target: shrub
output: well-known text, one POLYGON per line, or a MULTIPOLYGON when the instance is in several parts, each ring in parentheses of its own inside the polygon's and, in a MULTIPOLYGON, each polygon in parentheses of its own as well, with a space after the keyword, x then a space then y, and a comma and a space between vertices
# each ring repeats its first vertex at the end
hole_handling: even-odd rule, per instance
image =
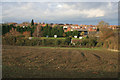
POLYGON ((65 44, 65 40, 63 39, 59 39, 58 41, 58 45, 63 46, 65 44))
POLYGON ((105 48, 109 48, 108 41, 105 41, 103 47, 105 48))
POLYGON ((59 44, 59 40, 55 39, 55 44, 53 45, 58 46, 59 44))
POLYGON ((45 45, 49 45, 50 46, 55 45, 55 39, 45 39, 45 45))
POLYGON ((65 46, 67 44, 68 46, 71 42, 71 37, 67 37, 65 40, 65 46))
POLYGON ((38 39, 36 41, 38 46, 42 45, 42 40, 38 39))
POLYGON ((25 46, 32 46, 33 42, 33 40, 25 39, 25 46))
POLYGON ((103 42, 98 42, 96 46, 97 47, 103 47, 103 42))
POLYGON ((87 42, 88 43, 87 39, 83 39, 81 43, 82 46, 86 46, 87 42))
POLYGON ((89 47, 94 47, 95 45, 96 47, 97 41, 96 39, 89 39, 89 40, 88 44, 89 42, 89 47))
POLYGON ((46 40, 44 39, 42 39, 42 45, 45 45, 46 40))
POLYGON ((20 46, 24 46, 25 44, 25 40, 23 39, 17 39, 16 44, 16 45, 20 46))
POLYGON ((77 41, 76 45, 80 45, 82 43, 79 41, 77 41))
POLYGON ((8 45, 15 45, 16 41, 16 37, 14 36, 7 36, 2 38, 3 44, 8 45))

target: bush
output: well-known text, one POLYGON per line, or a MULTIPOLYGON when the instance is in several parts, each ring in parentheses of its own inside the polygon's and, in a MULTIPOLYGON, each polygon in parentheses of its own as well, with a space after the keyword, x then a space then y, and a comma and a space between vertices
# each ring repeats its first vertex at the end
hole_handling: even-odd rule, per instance
POLYGON ((42 45, 45 45, 45 39, 42 39, 42 45))
MULTIPOLYGON (((3 43, 8 45, 12 45, 25 46, 41 46, 39 45, 46 46, 67 46, 65 47, 69 46, 67 47, 72 46, 73 46, 71 43, 71 39, 72 38, 68 37, 65 39, 40 39, 38 38, 29 40, 29 39, 22 36, 17 36, 19 37, 10 36, 12 37, 4 37, 3 39, 3 43)), ((93 38, 89 39, 91 38, 87 39, 77 40, 72 41, 75 42, 76 46, 75 44, 74 47, 95 47, 97 45, 99 47, 103 45, 102 43, 97 43, 96 39, 91 39, 93 38)))
POLYGON ((107 41, 105 41, 103 47, 105 48, 109 48, 109 45, 107 41))
POLYGON ((47 39, 43 40, 45 41, 44 45, 49 46, 47 45, 51 46, 55 45, 55 39, 47 39))
POLYGON ((23 39, 17 39, 16 44, 18 46, 24 46, 25 44, 25 40, 23 39))
POLYGON ((37 39, 36 41, 38 46, 42 45, 42 40, 41 39, 37 39))
POLYGON ((94 38, 88 40, 90 41, 87 43, 89 43, 89 47, 95 47, 97 44, 97 40, 94 38))
POLYGON ((65 41, 64 39, 60 39, 59 42, 60 47, 61 46, 64 45, 65 41))
POLYGON ((71 37, 67 37, 65 40, 65 46, 67 44, 68 46, 71 42, 71 37))
POLYGON ((87 39, 83 39, 81 43, 82 46, 87 46, 85 45, 89 42, 88 41, 87 39))
POLYGON ((75 44, 77 45, 81 45, 81 42, 79 41, 75 44))
POLYGON ((98 42, 96 46, 97 47, 103 47, 103 42, 98 42))
POLYGON ((58 46, 59 44, 59 40, 55 39, 55 46, 58 46))
POLYGON ((16 37, 14 36, 7 36, 2 38, 2 43, 5 45, 15 45, 16 41, 16 37))

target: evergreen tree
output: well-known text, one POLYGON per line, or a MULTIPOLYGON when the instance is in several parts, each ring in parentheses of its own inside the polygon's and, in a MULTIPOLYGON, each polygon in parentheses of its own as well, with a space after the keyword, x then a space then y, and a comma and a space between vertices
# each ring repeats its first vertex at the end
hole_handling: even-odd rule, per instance
POLYGON ((62 37, 64 32, 63 27, 60 27, 59 30, 59 36, 62 37))
POLYGON ((52 38, 55 34, 55 28, 52 28, 51 33, 52 38))
POLYGON ((68 37, 72 36, 73 32, 72 31, 68 31, 67 33, 66 31, 66 36, 68 37))
POLYGON ((79 32, 76 30, 74 31, 73 32, 73 36, 78 36, 79 32))
POLYGON ((34 20, 32 18, 31 25, 32 27, 34 24, 34 20))
POLYGON ((13 28, 15 27, 12 25, 2 24, 2 34, 6 34, 7 33, 13 28))
POLYGON ((31 31, 31 37, 32 35, 33 37, 32 33, 33 34, 36 28, 37 27, 32 27, 30 31, 31 31))
POLYGON ((19 33, 20 31, 20 26, 17 26, 16 29, 19 33))

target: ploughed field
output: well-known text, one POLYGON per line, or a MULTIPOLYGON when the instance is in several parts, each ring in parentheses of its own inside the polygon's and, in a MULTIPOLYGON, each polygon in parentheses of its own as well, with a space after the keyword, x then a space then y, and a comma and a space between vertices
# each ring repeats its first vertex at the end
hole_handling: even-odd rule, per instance
POLYGON ((22 46, 24 47, 16 46, 3 46, 2 51, 2 64, 3 64, 2 68, 3 72, 2 74, 3 78, 109 78, 114 78, 118 77, 118 54, 117 52, 113 52, 106 50, 101 49, 97 50, 93 50, 81 49, 72 49, 66 48, 68 49, 60 48, 46 48, 34 47, 22 46))

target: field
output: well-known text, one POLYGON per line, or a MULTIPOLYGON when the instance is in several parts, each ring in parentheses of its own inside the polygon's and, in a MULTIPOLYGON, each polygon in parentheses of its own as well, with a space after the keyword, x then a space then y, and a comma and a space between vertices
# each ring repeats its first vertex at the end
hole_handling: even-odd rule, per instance
POLYGON ((24 47, 16 46, 3 46, 2 51, 2 58, 3 68, 3 72, 2 74, 3 78, 114 78, 118 77, 118 53, 116 52, 110 51, 103 49, 89 49, 71 48, 59 48, 41 47, 34 47, 22 46, 24 47))

